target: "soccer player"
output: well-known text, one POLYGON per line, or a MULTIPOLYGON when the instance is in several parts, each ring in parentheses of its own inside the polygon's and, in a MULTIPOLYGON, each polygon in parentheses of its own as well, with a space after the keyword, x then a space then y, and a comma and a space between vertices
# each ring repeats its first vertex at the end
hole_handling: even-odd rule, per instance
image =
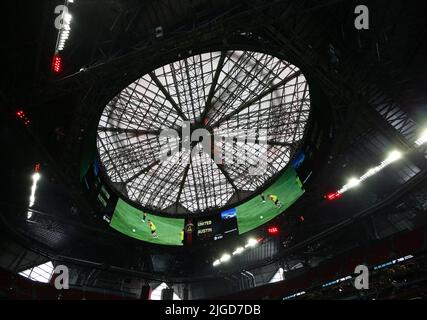
POLYGON ((181 238, 181 241, 183 245, 184 243, 185 235, 185 231, 186 230, 182 229, 180 234, 181 238))
POLYGON ((277 195, 271 194, 269 194, 268 197, 275 205, 278 209, 279 208, 283 205, 282 204, 279 200, 277 195))
POLYGON ((148 224, 152 234, 153 238, 157 239, 158 237, 156 231, 156 227, 152 221, 150 220, 148 220, 148 224))
POLYGON ((146 221, 147 213, 143 213, 143 217, 142 220, 145 224, 146 221))
POLYGON ((265 197, 263 193, 262 192, 260 196, 261 198, 263 203, 265 203, 266 202, 265 197))

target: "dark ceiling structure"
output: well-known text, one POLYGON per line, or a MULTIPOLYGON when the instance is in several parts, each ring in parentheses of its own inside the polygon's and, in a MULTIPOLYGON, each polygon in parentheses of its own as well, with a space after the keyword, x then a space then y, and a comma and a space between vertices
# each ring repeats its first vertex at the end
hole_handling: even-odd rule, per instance
POLYGON ((278 268, 301 273, 339 254, 363 245, 370 246, 397 233, 425 227, 427 152, 415 143, 427 120, 427 69, 426 20, 418 2, 376 0, 369 2, 370 30, 354 29, 354 9, 360 2, 333 0, 266 1, 184 0, 139 1, 119 0, 104 1, 76 0, 72 6, 73 22, 69 40, 62 55, 63 69, 60 75, 52 74, 51 64, 57 38, 54 10, 61 1, 45 1, 41 4, 20 4, 13 10, 25 24, 10 24, 5 30, 11 39, 2 45, 2 73, 0 78, 1 124, 0 144, 5 153, 1 156, 3 189, 0 202, 1 266, 14 272, 48 261, 69 264, 76 275, 75 285, 117 288, 127 280, 138 286, 165 282, 183 297, 200 298, 224 295, 269 282, 278 268), (140 242, 117 233, 102 221, 85 197, 80 180, 80 170, 95 140, 110 181, 130 184, 123 193, 143 207, 156 208, 170 214, 178 212, 177 203, 194 213, 240 201, 259 189, 290 161, 297 145, 313 157, 308 164, 304 196, 284 214, 273 221, 282 231, 279 237, 267 237, 264 228, 255 229, 249 236, 264 236, 262 243, 222 268, 212 268, 212 260, 248 239, 239 237, 182 248, 166 248, 140 242), (178 168, 159 166, 155 176, 147 176, 145 169, 157 167, 151 156, 156 146, 138 143, 140 137, 155 134, 165 126, 180 129, 179 118, 193 120, 193 127, 228 132, 245 125, 275 129, 274 141, 267 141, 275 167, 259 180, 245 180, 239 166, 222 168, 209 159, 193 161, 178 168), (334 202, 325 201, 325 194, 338 190, 354 175, 358 176, 379 163, 393 149, 399 149, 405 157, 334 202), (38 207, 28 210, 31 175, 36 162, 44 169, 39 185, 38 207), (275 109, 275 99, 286 99, 289 94, 289 116, 275 109), (114 150, 118 145, 128 154, 134 154, 134 168, 125 163, 129 158, 114 150), (200 182, 196 169, 212 172, 212 180, 200 182), (151 117, 141 118, 136 107, 144 99, 149 99, 143 108, 151 117), (131 184, 150 183, 154 197, 131 184), (15 114, 21 109, 32 122, 25 125, 15 114), (180 79, 172 79, 172 67, 184 72, 180 79), (256 72, 265 72, 270 81, 259 81, 256 72), (235 108, 229 113, 221 107, 228 102, 235 108), (233 66, 243 71, 232 74, 233 66), (298 143, 303 137, 306 124, 304 145, 298 143), (217 65, 227 66, 227 73, 217 65))

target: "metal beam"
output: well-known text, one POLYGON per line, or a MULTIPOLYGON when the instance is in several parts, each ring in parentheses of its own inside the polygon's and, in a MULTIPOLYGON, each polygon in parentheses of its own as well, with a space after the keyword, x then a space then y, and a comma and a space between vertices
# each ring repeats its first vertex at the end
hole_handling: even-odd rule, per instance
POLYGON ((225 61, 226 56, 226 52, 222 50, 220 59, 218 63, 216 71, 214 76, 206 102, 204 111, 201 117, 201 121, 203 121, 212 107, 211 103, 213 98, 218 81, 223 66, 225 61))
POLYGON ((178 114, 183 120, 188 121, 188 119, 185 115, 172 97, 154 73, 155 72, 150 72, 149 74, 152 79, 164 95, 166 98, 171 104, 178 114))
POLYGON ((125 184, 127 184, 139 176, 147 172, 152 168, 160 163, 160 161, 158 160, 156 160, 149 165, 138 172, 128 179, 129 180, 124 181, 125 184))
POLYGON ((191 165, 191 162, 189 162, 186 167, 183 174, 183 178, 180 184, 180 185, 177 197, 176 204, 178 204, 184 187, 188 173, 189 170, 191 165))
POLYGON ((218 168, 221 172, 226 178, 235 191, 237 195, 238 199, 240 199, 240 192, 239 190, 232 179, 231 178, 227 171, 224 169, 224 165, 223 165, 216 163, 216 164, 218 168))
POLYGON ((143 130, 137 129, 119 128, 99 127, 98 126, 98 131, 115 133, 119 133, 133 134, 137 136, 142 135, 156 135, 156 136, 160 135, 161 131, 155 130, 143 130))
POLYGON ((211 129, 218 126, 221 123, 226 121, 230 119, 246 108, 252 105, 256 102, 258 101, 269 94, 270 94, 283 85, 301 75, 303 73, 299 70, 291 75, 285 78, 278 83, 265 90, 252 99, 242 104, 236 109, 232 112, 216 121, 215 123, 209 126, 210 128, 211 129))

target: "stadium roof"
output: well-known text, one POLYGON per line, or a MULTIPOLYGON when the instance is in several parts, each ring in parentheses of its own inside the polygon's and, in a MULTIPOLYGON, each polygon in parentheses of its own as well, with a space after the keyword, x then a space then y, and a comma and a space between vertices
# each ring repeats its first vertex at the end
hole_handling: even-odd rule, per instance
MULTIPOLYGON (((180 248, 157 246, 123 236, 105 225, 96 214, 95 206, 86 200, 80 174, 84 155, 96 128, 102 111, 115 94, 141 76, 161 65, 187 56, 188 50, 221 48, 262 50, 294 62, 302 69, 310 84, 311 114, 310 129, 313 122, 320 122, 313 144, 323 138, 318 160, 312 162, 313 175, 303 184, 306 192, 297 204, 276 221, 284 235, 292 234, 290 242, 282 243, 280 237, 274 237, 268 246, 260 246, 240 263, 230 264, 229 274, 243 266, 248 269, 280 258, 291 266, 307 260, 307 254, 330 256, 346 247, 358 246, 408 227, 424 213, 418 203, 426 189, 414 184, 426 167, 425 154, 417 152, 338 201, 323 200, 325 193, 343 186, 350 176, 358 176, 373 165, 379 164, 391 149, 412 150, 417 133, 425 124, 427 74, 425 17, 419 7, 406 5, 402 0, 387 1, 387 10, 383 10, 385 1, 368 2, 373 19, 369 30, 359 31, 354 28, 354 2, 329 0, 321 4, 315 1, 192 1, 163 0, 158 2, 121 0, 108 2, 74 1, 72 35, 63 54, 63 73, 52 76, 51 63, 58 32, 45 14, 54 12, 56 3, 13 3, 12 20, 26 22, 5 24, 10 43, 5 42, 0 98, 4 107, 1 112, 3 149, 8 151, 2 156, 4 191, 0 226, 3 238, 13 238, 60 261, 59 252, 70 260, 101 262, 126 269, 132 274, 137 270, 163 281, 183 277, 193 280, 198 276, 215 277, 215 287, 227 288, 230 280, 221 281, 224 269, 213 271, 211 259, 236 247, 233 238, 180 248), (30 178, 35 162, 42 163, 42 177, 37 195, 39 208, 28 220, 28 198, 32 182, 30 178), (307 239, 313 242, 325 238, 326 230, 333 230, 334 239, 325 243, 326 250, 307 251, 307 239), (24 110, 33 121, 28 129, 14 116, 17 110, 24 110), (339 234, 333 226, 350 221, 352 226, 339 234), (157 39, 155 32, 157 26, 163 26, 164 36, 157 39), (365 216, 356 215, 372 206, 376 206, 365 216), (402 201, 397 196, 410 190, 409 196, 402 201), (377 215, 378 200, 385 207, 377 215), (389 195, 395 195, 392 211, 389 195), (301 213, 306 219, 300 224, 301 213)), ((20 264, 21 251, 10 259, 20 264)), ((208 290, 204 281, 199 288, 208 290)))
POLYGON ((308 84, 303 74, 296 66, 268 54, 248 51, 218 51, 198 54, 163 66, 141 77, 124 89, 108 103, 102 114, 98 129, 98 148, 101 160, 109 178, 125 196, 146 208, 174 213, 180 205, 190 212, 201 212, 222 207, 241 200, 259 190, 288 164, 304 135, 304 131, 310 114, 310 98, 308 84), (192 133, 198 129, 205 129, 206 140, 201 140, 197 137, 185 137, 184 126, 192 133), (159 159, 167 142, 169 157, 159 159), (164 136, 167 129, 175 130, 176 136, 164 136))

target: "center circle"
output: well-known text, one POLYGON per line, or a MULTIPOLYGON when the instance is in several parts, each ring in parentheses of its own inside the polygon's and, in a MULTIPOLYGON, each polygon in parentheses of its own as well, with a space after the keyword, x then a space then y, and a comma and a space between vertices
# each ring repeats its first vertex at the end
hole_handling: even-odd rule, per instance
POLYGON ((273 177, 277 176, 287 165, 301 144, 310 114, 310 92, 305 76, 297 67, 272 55, 252 51, 229 50, 197 54, 165 65, 144 75, 126 87, 107 104, 98 123, 97 141, 98 153, 104 172, 110 183, 122 197, 144 209, 171 215, 204 213, 231 206, 261 192, 273 177), (169 151, 164 155, 165 148, 169 151))

